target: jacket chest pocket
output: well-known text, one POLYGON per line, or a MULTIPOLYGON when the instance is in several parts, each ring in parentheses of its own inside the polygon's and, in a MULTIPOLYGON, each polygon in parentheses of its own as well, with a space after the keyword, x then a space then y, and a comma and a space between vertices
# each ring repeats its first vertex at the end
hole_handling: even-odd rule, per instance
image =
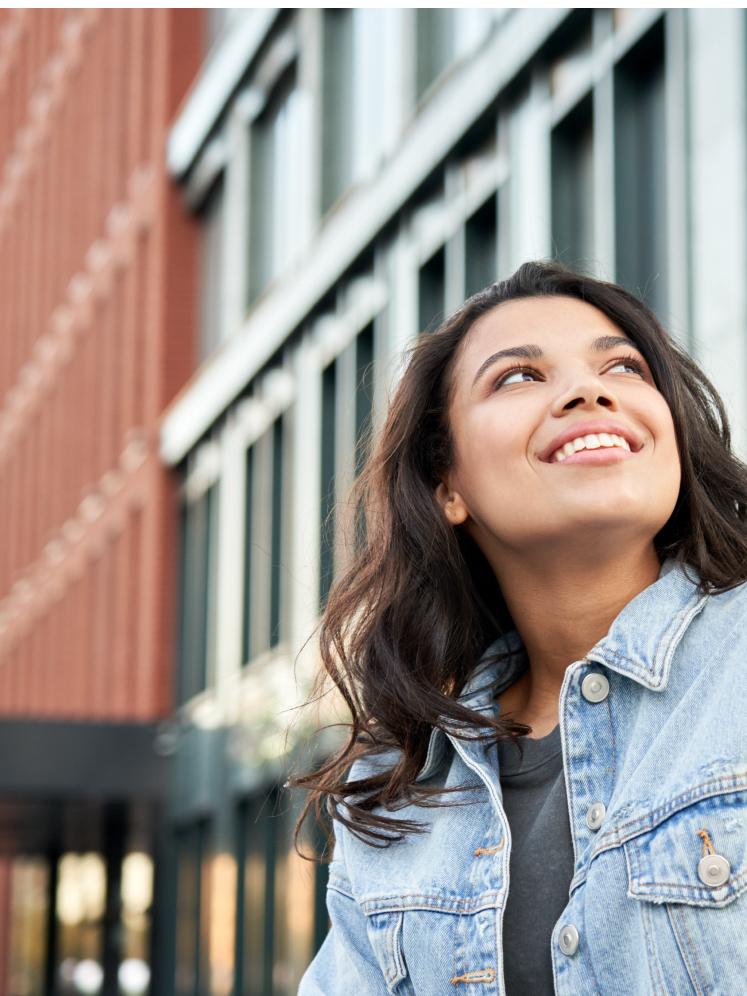
POLYGON ((414 996, 422 993, 435 994, 460 992, 461 985, 474 984, 474 991, 485 995, 498 993, 498 967, 496 963, 496 919, 499 911, 490 905, 471 910, 459 900, 450 901, 436 897, 403 897, 397 901, 387 900, 387 907, 397 904, 399 908, 382 909, 379 903, 370 901, 361 903, 367 918, 367 934, 382 973, 388 992, 394 996, 414 996), (468 908, 459 910, 460 904, 468 908))
POLYGON ((742 991, 747 974, 747 896, 747 790, 711 796, 679 810, 654 828, 624 843, 629 897, 642 903, 641 912, 649 928, 646 932, 654 991, 668 992, 672 974, 682 973, 694 993, 712 996, 742 991))

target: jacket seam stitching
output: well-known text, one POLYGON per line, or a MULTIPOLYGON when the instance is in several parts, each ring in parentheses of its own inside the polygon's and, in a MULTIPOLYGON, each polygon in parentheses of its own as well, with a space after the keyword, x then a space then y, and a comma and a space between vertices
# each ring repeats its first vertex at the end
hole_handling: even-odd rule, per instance
POLYGON ((709 798, 727 794, 734 790, 739 791, 747 789, 747 773, 724 780, 723 776, 714 778, 675 797, 651 812, 644 821, 639 817, 621 824, 608 831, 598 839, 598 845, 590 857, 590 859, 610 846, 618 846, 639 835, 653 830, 666 819, 688 807, 709 798), (709 793, 702 791, 713 785, 724 785, 717 791, 709 793), (629 829, 633 829, 628 837, 620 837, 629 829))

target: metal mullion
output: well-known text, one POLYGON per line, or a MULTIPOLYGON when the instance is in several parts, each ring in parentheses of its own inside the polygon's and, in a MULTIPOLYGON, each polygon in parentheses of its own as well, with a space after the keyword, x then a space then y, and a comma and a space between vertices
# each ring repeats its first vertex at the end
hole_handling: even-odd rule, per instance
POLYGON ((219 698, 229 705, 232 699, 233 678, 237 676, 241 668, 244 530, 244 450, 238 438, 232 423, 224 430, 221 441, 221 466, 218 496, 219 509, 216 541, 218 560, 216 572, 216 594, 215 685, 219 698))
MULTIPOLYGON (((374 332, 374 390, 372 420, 372 429, 375 436, 383 423, 387 401, 386 394, 385 372, 389 366, 390 355, 391 293, 384 306, 373 318, 374 332)), ((385 280, 389 253, 379 245, 375 248, 374 263, 374 276, 378 279, 385 280)))
POLYGON ((551 105, 547 72, 544 68, 533 66, 529 86, 516 107, 511 120, 511 170, 512 206, 510 269, 516 268, 527 259, 545 258, 551 256, 550 191, 550 115, 551 105))
POLYGON ((255 443, 254 469, 252 495, 252 533, 251 584, 247 603, 250 614, 250 661, 269 647, 269 605, 271 521, 272 473, 272 434, 269 428, 255 443))
POLYGON ((336 469, 335 488, 336 523, 334 543, 335 578, 346 569, 352 550, 350 542, 351 536, 352 512, 349 506, 350 489, 354 479, 356 356, 356 343, 354 337, 340 354, 337 360, 337 395, 336 414, 337 418, 335 462, 336 469))
POLYGON ((668 312, 671 318, 670 330, 686 348, 690 348, 692 333, 692 286, 690 170, 688 117, 689 113, 689 93, 688 12, 684 9, 670 9, 665 13, 664 30, 664 49, 667 198, 667 280, 669 288, 668 312))
MULTIPOLYGON (((594 201, 593 210, 594 242, 594 258, 598 263, 596 277, 613 280, 616 272, 615 203, 615 168, 614 153, 615 143, 614 68, 611 63, 597 79, 593 92, 593 179, 594 201)), ((604 50, 610 29, 610 11, 597 8, 594 17, 593 28, 595 49, 604 50)))
POLYGON ((401 375, 403 350, 411 343, 417 331, 418 317, 418 264, 417 251, 408 234, 408 227, 403 217, 387 255, 386 264, 389 275, 390 296, 387 311, 387 321, 388 333, 386 347, 388 357, 397 362, 386 362, 386 382, 381 384, 385 395, 393 391, 401 375))

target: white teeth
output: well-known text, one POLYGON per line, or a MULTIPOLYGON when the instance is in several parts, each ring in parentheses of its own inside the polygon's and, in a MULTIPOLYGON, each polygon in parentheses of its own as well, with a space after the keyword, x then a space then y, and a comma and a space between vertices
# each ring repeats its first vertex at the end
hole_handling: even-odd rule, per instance
POLYGON ((602 447, 621 447, 631 453, 631 448, 627 441, 620 435, 602 432, 597 434, 593 433, 578 437, 566 443, 555 452, 551 458, 551 462, 561 462, 574 453, 584 449, 594 449, 602 447))

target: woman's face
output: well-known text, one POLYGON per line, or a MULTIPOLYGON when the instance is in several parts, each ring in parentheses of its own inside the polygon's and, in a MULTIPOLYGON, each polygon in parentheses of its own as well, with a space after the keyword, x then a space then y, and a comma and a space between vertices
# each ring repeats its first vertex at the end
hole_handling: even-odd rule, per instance
POLYGON ((456 459, 446 481, 435 492, 451 524, 463 523, 494 568, 514 556, 538 556, 538 564, 554 553, 614 557, 622 542, 649 545, 674 510, 679 491, 681 472, 673 422, 668 405, 656 387, 648 365, 632 341, 611 341, 626 338, 620 328, 592 305, 566 295, 509 300, 481 317, 466 335, 454 363, 450 414, 456 459), (613 443, 621 435, 630 448, 597 444, 613 443), (573 454, 559 460, 556 451, 573 454))

